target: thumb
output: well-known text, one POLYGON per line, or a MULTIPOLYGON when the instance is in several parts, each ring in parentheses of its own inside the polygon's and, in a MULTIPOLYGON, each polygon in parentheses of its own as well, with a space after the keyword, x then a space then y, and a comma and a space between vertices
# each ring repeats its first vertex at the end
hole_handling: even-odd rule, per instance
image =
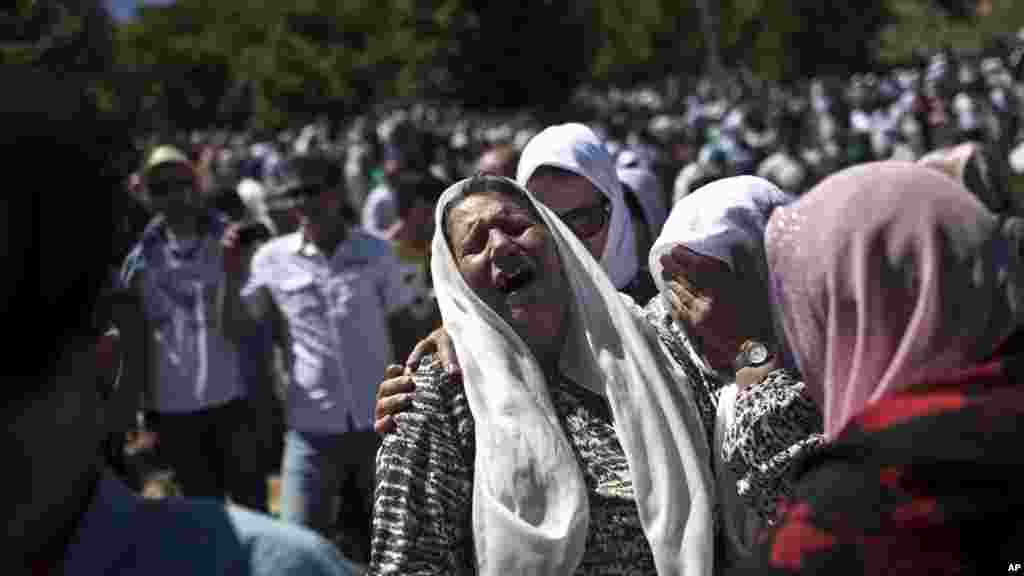
POLYGON ((391 364, 385 368, 384 378, 387 379, 395 378, 404 375, 405 367, 395 364, 391 364))

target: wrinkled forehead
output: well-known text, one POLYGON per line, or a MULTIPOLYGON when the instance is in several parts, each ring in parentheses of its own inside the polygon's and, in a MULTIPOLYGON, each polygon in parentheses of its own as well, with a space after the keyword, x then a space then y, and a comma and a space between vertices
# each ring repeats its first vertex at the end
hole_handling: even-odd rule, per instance
POLYGON ((493 190, 489 190, 460 196, 450 200, 444 208, 443 226, 445 235, 449 242, 457 231, 470 225, 477 220, 500 214, 516 214, 525 216, 536 222, 544 224, 544 220, 537 209, 525 195, 493 190))

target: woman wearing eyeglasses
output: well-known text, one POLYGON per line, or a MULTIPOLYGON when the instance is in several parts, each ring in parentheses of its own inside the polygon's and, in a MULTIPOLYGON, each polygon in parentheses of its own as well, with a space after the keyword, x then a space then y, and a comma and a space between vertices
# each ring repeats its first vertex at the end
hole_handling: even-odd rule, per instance
POLYGON ((518 167, 516 180, 557 215, 576 235, 599 262, 614 286, 622 293, 629 295, 642 307, 658 292, 652 280, 643 268, 641 257, 646 252, 637 246, 636 232, 638 224, 629 208, 612 159, 603 144, 591 130, 582 124, 571 123, 548 127, 532 139, 524 149, 518 167))

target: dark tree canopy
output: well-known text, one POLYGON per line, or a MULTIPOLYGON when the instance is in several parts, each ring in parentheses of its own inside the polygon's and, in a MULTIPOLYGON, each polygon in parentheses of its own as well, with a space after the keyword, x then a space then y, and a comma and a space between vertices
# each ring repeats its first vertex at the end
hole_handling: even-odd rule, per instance
MULTIPOLYGON (((698 2, 663 0, 526 0, 517 3, 476 0, 216 0, 178 0, 169 6, 142 6, 133 20, 112 25, 97 1, 19 0, 0 10, 0 63, 27 61, 63 70, 102 71, 101 100, 139 119, 139 129, 193 129, 214 126, 277 128, 326 116, 341 117, 391 101, 416 98, 441 99, 478 109, 529 108, 557 115, 565 111, 577 86, 656 84, 701 73, 707 58, 698 2)), ((747 68, 766 79, 783 80, 865 71, 875 64, 885 29, 908 4, 956 15, 974 9, 972 0, 867 0, 851 3, 829 3, 816 0, 702 0, 717 12, 719 43, 726 66, 747 68)))

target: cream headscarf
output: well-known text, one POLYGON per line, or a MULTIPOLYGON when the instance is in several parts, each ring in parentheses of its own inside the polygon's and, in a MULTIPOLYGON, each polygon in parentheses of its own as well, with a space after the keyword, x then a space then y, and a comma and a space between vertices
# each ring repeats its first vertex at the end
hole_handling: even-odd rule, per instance
POLYGON ((520 186, 526 187, 530 178, 540 166, 549 166, 564 169, 586 178, 611 201, 612 209, 606 245, 600 262, 616 288, 621 289, 633 281, 640 269, 630 212, 625 203, 622 189, 616 173, 614 162, 597 136, 586 126, 576 123, 549 126, 531 139, 522 152, 517 170, 517 180, 520 186))
POLYGON ((1024 314, 1018 219, 1012 219, 1003 224, 960 184, 930 168, 903 162, 881 162, 852 167, 827 178, 795 203, 779 210, 771 219, 766 235, 767 255, 784 328, 809 391, 823 408, 826 437, 834 439, 848 422, 871 403, 924 379, 983 360, 1020 324, 1024 314))
MULTIPOLYGON (((443 321, 460 359, 467 397, 475 422, 476 446, 472 526, 479 574, 499 576, 510 574, 572 575, 584 554, 589 522, 588 496, 578 462, 549 397, 547 381, 535 357, 515 331, 467 286, 456 265, 444 235, 445 208, 463 195, 468 179, 447 188, 437 205, 431 269, 443 321)), ((572 295, 560 368, 578 384, 608 399, 618 436, 629 463, 639 514, 659 575, 710 575, 713 562, 713 496, 708 449, 690 387, 678 382, 686 376, 673 370, 653 333, 639 323, 587 249, 553 213, 523 190, 542 218, 555 243, 572 295)))
MULTIPOLYGON (((747 297, 763 305, 768 320, 776 321, 769 311, 772 302, 763 238, 770 214, 776 208, 790 202, 794 199, 766 179, 750 176, 738 176, 718 180, 702 187, 678 201, 650 252, 649 267, 660 292, 665 291, 660 258, 678 244, 695 252, 725 262, 747 282, 747 297), (738 265, 754 268, 737 271, 738 265), (742 253, 742 264, 734 260, 742 253)), ((715 431, 715 463, 719 467, 718 486, 719 501, 723 514, 728 553, 742 557, 749 553, 757 523, 756 516, 737 494, 736 479, 721 460, 720 452, 726 431, 736 419, 735 407, 738 389, 734 384, 728 384, 719 392, 715 431)), ((697 349, 689 348, 695 364, 706 372, 714 372, 697 349)), ((790 364, 789 353, 781 339, 781 329, 773 324, 777 342, 780 346, 784 364, 790 364)))
POLYGON ((680 244, 697 253, 722 261, 735 271, 736 263, 732 260, 737 249, 749 255, 749 262, 760 268, 747 276, 760 278, 762 294, 768 294, 768 278, 764 248, 764 233, 771 211, 792 201, 792 197, 767 180, 752 176, 736 176, 715 181, 700 188, 676 203, 649 254, 649 268, 660 293, 666 290, 662 276, 661 257, 680 244))

